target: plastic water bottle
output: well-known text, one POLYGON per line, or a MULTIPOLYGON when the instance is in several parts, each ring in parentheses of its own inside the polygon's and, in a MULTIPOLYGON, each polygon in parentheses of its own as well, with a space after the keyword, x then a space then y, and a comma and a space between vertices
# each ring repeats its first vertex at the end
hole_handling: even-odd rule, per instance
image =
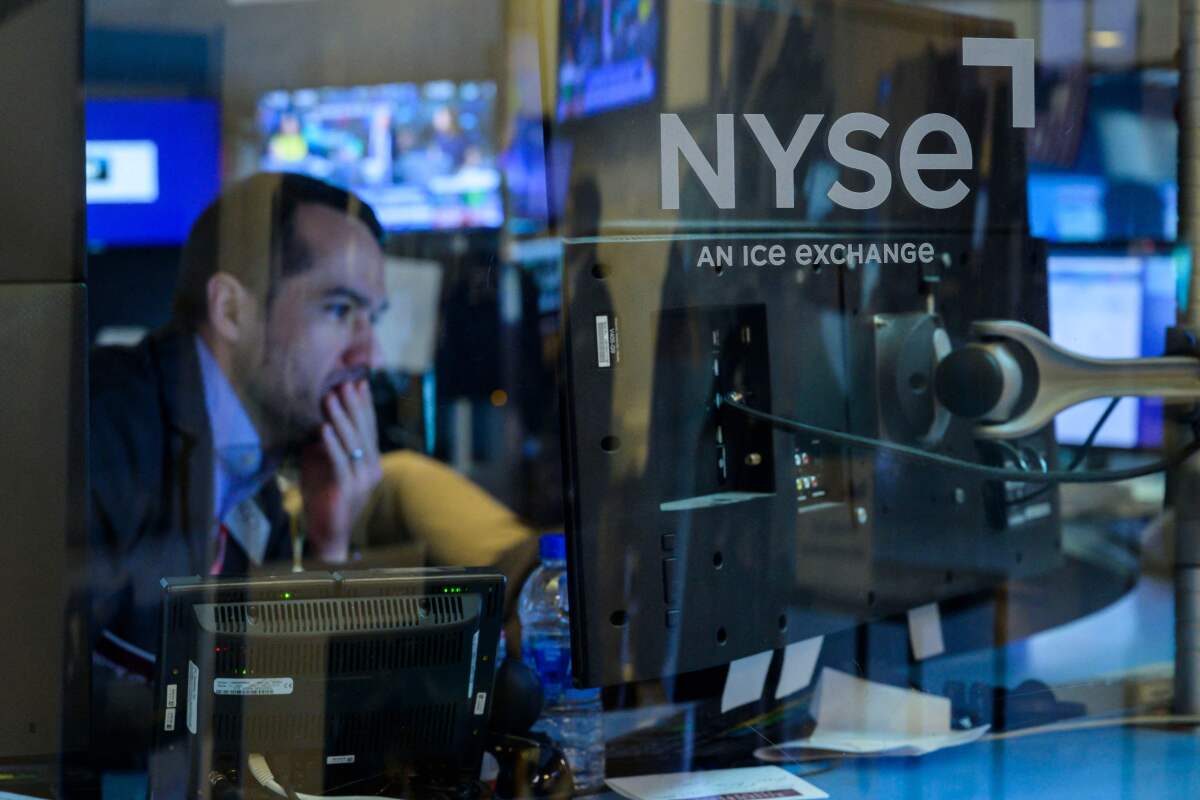
POLYGON ((541 565, 531 574, 520 593, 518 608, 522 629, 522 657, 540 676, 544 693, 543 712, 533 730, 543 732, 563 749, 572 769, 577 791, 586 791, 602 787, 604 775, 604 749, 602 707, 599 689, 577 689, 572 686, 570 664, 569 608, 564 535, 551 533, 540 539, 541 565))

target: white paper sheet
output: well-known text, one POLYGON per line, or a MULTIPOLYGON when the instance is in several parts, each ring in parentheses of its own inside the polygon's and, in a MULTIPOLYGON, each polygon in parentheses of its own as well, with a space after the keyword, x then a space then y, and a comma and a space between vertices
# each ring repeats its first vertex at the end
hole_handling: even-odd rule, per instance
POLYGON ((753 767, 699 772, 609 779, 605 782, 613 791, 630 800, 735 800, 746 797, 776 797, 794 800, 819 800, 830 796, 806 781, 778 767, 753 767))
POLYGON ((789 762, 795 755, 792 751, 809 749, 894 756, 923 755, 937 750, 969 743, 982 737, 990 729, 987 725, 967 730, 951 730, 950 725, 951 706, 947 698, 872 682, 825 667, 821 673, 812 709, 816 722, 815 730, 810 737, 760 749, 754 755, 762 761, 789 762))
POLYGON ((880 734, 915 735, 941 734, 950 732, 950 702, 948 698, 873 682, 826 667, 822 671, 814 702, 813 714, 818 730, 845 732, 870 732, 880 734))
MULTIPOLYGON (((780 749, 803 744, 801 749, 824 750, 858 754, 873 754, 893 756, 919 756, 942 749, 967 744, 980 738, 987 732, 989 725, 976 728, 939 735, 890 734, 845 732, 827 732, 816 731, 808 739, 783 745, 780 749)), ((776 759, 762 759, 769 761, 776 759)))
POLYGON ((817 662, 823 643, 823 636, 812 638, 786 646, 780 677, 776 688, 775 699, 781 699, 805 688, 811 683, 817 662))
POLYGON ((908 611, 907 618, 910 640, 914 657, 918 662, 945 653, 945 647, 939 609, 936 602, 908 611))
POLYGON ((730 664, 722 696, 721 713, 759 700, 762 696, 773 653, 772 650, 737 660, 730 664))
POLYGON ((376 329, 380 350, 380 362, 384 368, 418 375, 431 369, 436 344, 439 304, 442 280, 442 268, 438 262, 390 257, 386 260, 385 279, 390 308, 381 316, 376 329))

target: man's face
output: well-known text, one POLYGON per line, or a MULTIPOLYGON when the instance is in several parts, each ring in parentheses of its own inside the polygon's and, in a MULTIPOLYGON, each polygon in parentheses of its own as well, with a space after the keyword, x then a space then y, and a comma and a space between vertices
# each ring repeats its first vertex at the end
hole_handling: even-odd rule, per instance
POLYGON ((312 437, 323 422, 322 399, 341 384, 366 378, 379 353, 373 325, 386 306, 383 253, 363 222, 321 205, 306 205, 297 209, 296 232, 307 243, 312 263, 307 270, 279 282, 256 336, 251 336, 238 350, 236 372, 250 410, 271 445, 295 446, 312 437))

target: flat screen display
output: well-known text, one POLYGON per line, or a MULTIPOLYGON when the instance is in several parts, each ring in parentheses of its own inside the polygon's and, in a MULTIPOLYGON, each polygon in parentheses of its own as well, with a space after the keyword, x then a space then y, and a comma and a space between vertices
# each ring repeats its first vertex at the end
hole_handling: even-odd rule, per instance
POLYGON ((504 220, 500 170, 497 165, 493 119, 496 91, 494 82, 439 82, 275 91, 262 96, 258 108, 263 170, 301 172, 355 191, 374 208, 385 229, 407 231, 499 227, 504 220))
POLYGON ((1144 240, 1171 242, 1176 238, 1178 210, 1177 165, 1179 161, 1178 126, 1176 118, 1178 75, 1168 70, 1137 70, 1110 74, 1094 74, 1087 78, 1048 71, 1040 78, 1039 97, 1054 97, 1037 124, 1042 133, 1034 135, 1028 179, 1029 221, 1033 235, 1059 243, 1119 243, 1144 240))
POLYGON ((541 119, 518 118, 515 123, 513 136, 501 159, 506 180, 509 228, 515 234, 523 236, 543 232, 551 224, 561 219, 564 213, 570 175, 573 146, 569 139, 544 136, 541 119))
POLYGON ((1176 184, 1172 182, 1147 183, 1132 181, 1114 181, 1099 175, 1045 172, 1031 174, 1028 181, 1029 219, 1032 235, 1057 243, 1112 243, 1138 240, 1171 241, 1176 238, 1178 213, 1176 184))
POLYGON ((86 165, 87 237, 92 245, 113 246, 177 245, 185 239, 193 221, 219 191, 219 111, 216 102, 204 100, 160 99, 94 99, 86 102, 86 165))
MULTIPOLYGON (((1176 272, 1173 257, 1160 255, 1152 256, 1080 253, 1051 255, 1048 266, 1049 280, 1050 336, 1055 342, 1073 351, 1096 358, 1138 358, 1164 355, 1167 328, 1175 323, 1176 297, 1176 272)), ((1123 398, 1096 437, 1096 445, 1128 449, 1159 447, 1162 441, 1163 405, 1157 398, 1123 398)), ((1056 416, 1056 434, 1061 444, 1083 444, 1110 401, 1100 398, 1068 409, 1056 416)))
POLYGON ((558 121, 580 118, 652 100, 658 84, 657 64, 662 20, 661 0, 562 0, 560 20, 557 114, 558 121))

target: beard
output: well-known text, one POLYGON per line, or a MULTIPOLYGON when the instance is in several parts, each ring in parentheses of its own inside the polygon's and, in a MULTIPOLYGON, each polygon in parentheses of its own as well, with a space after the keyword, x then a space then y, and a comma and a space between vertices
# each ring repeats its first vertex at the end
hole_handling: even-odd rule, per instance
POLYGON ((241 358, 235 358, 235 369, 239 374, 244 404, 263 440, 263 448, 281 451, 293 450, 300 447, 318 435, 323 419, 319 390, 308 389, 287 358, 255 353, 244 353, 241 358))
POLYGON ((342 385, 366 379, 370 371, 362 367, 337 370, 323 380, 306 379, 298 365, 288 360, 268 356, 257 360, 257 368, 247 371, 243 385, 246 389, 249 410, 265 439, 273 449, 294 452, 320 438, 320 428, 327 421, 323 406, 325 397, 342 385))
POLYGON ((254 415, 258 421, 260 429, 272 448, 289 450, 299 448, 319 435, 320 427, 324 421, 320 406, 320 397, 311 397, 309 392, 297 393, 288 391, 285 384, 261 379, 248 383, 248 394, 257 411, 254 415))

